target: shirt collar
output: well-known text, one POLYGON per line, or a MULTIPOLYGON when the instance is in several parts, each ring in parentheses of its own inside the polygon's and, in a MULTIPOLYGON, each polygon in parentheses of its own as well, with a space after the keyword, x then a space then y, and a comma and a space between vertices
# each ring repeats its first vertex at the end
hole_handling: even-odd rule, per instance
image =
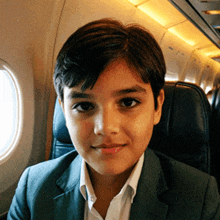
POLYGON ((137 163, 131 173, 128 179, 125 184, 125 186, 127 185, 131 187, 132 191, 131 203, 133 203, 134 195, 135 197, 138 183, 141 173, 143 165, 144 159, 144 152, 141 157, 139 159, 137 163))
MULTIPOLYGON (((92 186, 88 171, 85 160, 83 158, 81 168, 80 189, 80 191, 85 200, 88 200, 88 195, 92 201, 95 202, 96 198, 94 190, 92 186)), ((119 194, 123 194, 127 188, 127 186, 130 186, 132 190, 131 198, 131 202, 133 202, 134 197, 136 194, 137 187, 143 165, 144 159, 144 152, 139 159, 137 163, 131 173, 125 184, 121 190, 119 194)))
POLYGON ((95 196, 94 189, 93 189, 91 181, 89 175, 85 160, 83 158, 82 162, 81 169, 80 188, 81 193, 86 201, 88 198, 88 196, 95 196))

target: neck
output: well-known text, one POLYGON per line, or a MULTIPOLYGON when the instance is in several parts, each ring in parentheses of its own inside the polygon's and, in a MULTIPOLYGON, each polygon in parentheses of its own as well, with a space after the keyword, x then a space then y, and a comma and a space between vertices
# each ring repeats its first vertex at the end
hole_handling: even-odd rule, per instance
POLYGON ((92 183, 97 200, 94 205, 95 208, 103 218, 105 218, 107 213, 108 208, 112 200, 120 191, 129 177, 134 167, 134 166, 130 169, 121 174, 117 175, 103 175, 98 173, 94 170, 91 167, 90 169, 87 165, 90 176, 91 182, 92 183))
POLYGON ((120 174, 114 175, 103 175, 96 172, 96 171, 89 167, 88 168, 89 173, 92 185, 94 189, 96 196, 98 197, 99 194, 105 192, 105 193, 108 192, 110 193, 112 198, 116 196, 120 191, 129 177, 134 167, 134 166, 120 174))

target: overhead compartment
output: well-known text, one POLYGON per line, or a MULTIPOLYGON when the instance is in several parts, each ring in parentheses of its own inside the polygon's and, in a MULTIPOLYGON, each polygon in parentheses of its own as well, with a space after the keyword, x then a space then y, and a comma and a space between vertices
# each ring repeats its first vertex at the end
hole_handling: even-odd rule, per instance
MULTIPOLYGON (((204 11, 209 9, 214 10, 212 9, 217 9, 219 5, 218 0, 209 0, 210 4, 206 3, 209 1, 187 0, 189 1, 177 0, 169 0, 172 4, 190 20, 202 33, 206 36, 219 48, 220 48, 220 36, 217 29, 216 30, 213 26, 215 22, 211 19, 210 21, 210 16, 204 15, 204 11)), ((216 17, 216 22, 218 19, 218 17, 216 17)), ((219 24, 218 21, 217 24, 219 24)))

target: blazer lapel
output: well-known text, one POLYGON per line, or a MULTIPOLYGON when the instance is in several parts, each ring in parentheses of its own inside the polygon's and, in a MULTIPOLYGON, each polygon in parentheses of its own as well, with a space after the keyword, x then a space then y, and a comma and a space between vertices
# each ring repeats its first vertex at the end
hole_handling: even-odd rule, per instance
POLYGON ((131 207, 130 220, 138 220, 142 219, 147 220, 147 219, 154 220, 161 220, 166 219, 168 209, 168 205, 164 203, 159 200, 159 195, 168 190, 168 188, 160 164, 159 160, 153 152, 152 150, 148 149, 145 152, 145 158, 140 179, 138 185, 137 189, 137 193, 134 199, 133 203, 131 207))
MULTIPOLYGON (((133 220, 147 219, 154 220, 161 220, 166 219, 168 209, 168 205, 160 201, 158 197, 162 194, 163 195, 168 189, 162 170, 159 159, 156 156, 152 150, 148 149, 145 152, 145 158, 140 179, 138 184, 137 191, 135 198, 131 207, 130 219, 133 220)), ((84 209, 85 201, 80 192, 80 182, 81 162, 82 160, 80 156, 77 156, 73 161, 69 167, 57 181, 57 185, 65 192, 54 198, 54 219, 57 220, 63 219, 78 220, 83 220, 84 216, 84 209)))
POLYGON ((77 156, 73 161, 69 167, 64 173, 57 181, 57 185, 62 189, 64 190, 64 193, 54 198, 54 218, 55 220, 62 219, 79 220, 83 220, 84 216, 84 207, 85 201, 80 192, 80 180, 81 162, 82 160, 80 156, 77 156))

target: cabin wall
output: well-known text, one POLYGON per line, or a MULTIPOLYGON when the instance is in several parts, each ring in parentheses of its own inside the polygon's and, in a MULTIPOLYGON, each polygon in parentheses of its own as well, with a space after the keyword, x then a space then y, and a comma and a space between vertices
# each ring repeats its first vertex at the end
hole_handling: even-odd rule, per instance
POLYGON ((164 35, 160 45, 165 57, 166 65, 167 69, 166 78, 168 81, 172 78, 175 80, 184 80, 184 72, 186 68, 188 60, 190 59, 191 54, 193 50, 193 48, 189 46, 189 45, 182 41, 170 32, 166 31, 165 35, 164 35))
POLYGON ((27 0, 19 1, 8 0, 6 1, 0 1, 0 58, 7 62, 13 69, 19 85, 21 93, 21 112, 20 116, 22 121, 21 128, 19 132, 19 139, 14 150, 7 158, 8 159, 0 162, 0 215, 8 210, 19 178, 24 169, 29 165, 40 162, 45 160, 45 151, 46 135, 49 95, 50 92, 55 93, 51 90, 52 76, 52 62, 53 52, 57 28, 64 1, 44 0, 40 1, 31 1, 27 0))

